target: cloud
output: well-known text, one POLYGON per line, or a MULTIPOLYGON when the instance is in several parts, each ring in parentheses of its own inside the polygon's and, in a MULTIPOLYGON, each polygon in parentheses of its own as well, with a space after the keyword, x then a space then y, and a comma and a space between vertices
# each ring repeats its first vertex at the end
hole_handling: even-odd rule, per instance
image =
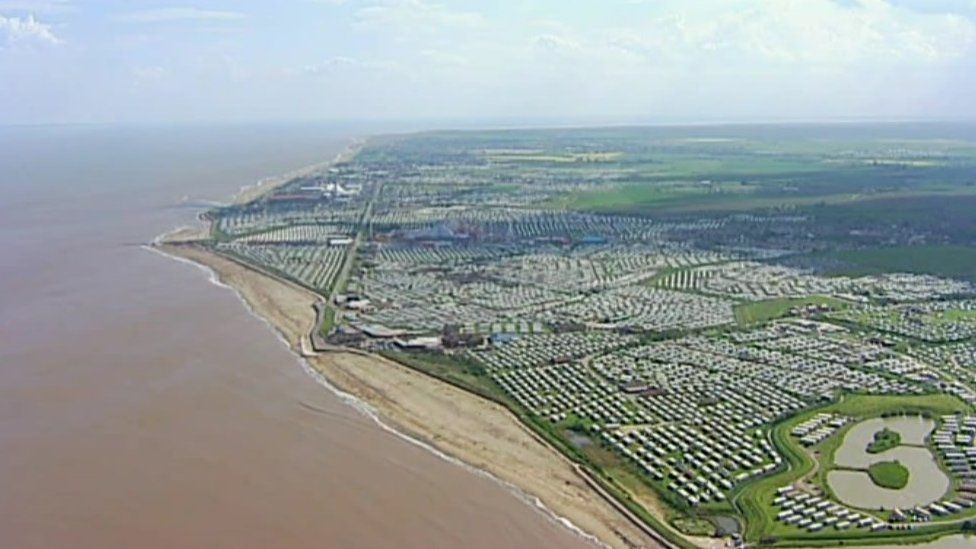
POLYGON ((453 52, 434 49, 422 49, 419 53, 432 67, 447 68, 460 68, 469 67, 471 63, 470 59, 463 55, 453 52))
POLYGON ((50 25, 37 21, 31 14, 24 18, 16 17, 6 17, 0 14, 0 35, 8 44, 27 43, 54 45, 61 44, 62 40, 53 33, 50 25))
POLYGON ((483 26, 486 22, 485 18, 477 12, 454 10, 439 4, 428 3, 423 0, 387 0, 363 7, 356 11, 356 20, 361 27, 380 27, 400 32, 401 34, 416 35, 431 34, 437 32, 467 30, 483 26))
POLYGON ((395 63, 385 62, 368 61, 344 56, 337 56, 325 60, 321 63, 306 65, 299 68, 286 69, 285 73, 291 75, 297 75, 313 77, 318 77, 322 76, 333 77, 341 75, 377 75, 395 73, 401 70, 395 63))
POLYGON ((543 50, 555 53, 578 52, 581 48, 580 44, 573 40, 559 35, 551 34, 546 33, 537 36, 532 40, 535 46, 543 50))
POLYGON ((134 84, 138 86, 149 86, 156 85, 163 81, 169 74, 167 70, 160 66, 140 66, 131 68, 131 74, 134 84))
POLYGON ((936 62, 960 58, 976 44, 976 22, 961 14, 922 12, 897 6, 886 0, 853 0, 842 2, 835 0, 743 0, 734 2, 714 0, 710 2, 675 4, 645 25, 618 29, 610 41, 617 47, 638 55, 661 58, 710 58, 723 63, 734 59, 757 60, 793 64, 849 66, 860 63, 871 63, 936 62))
POLYGON ((246 15, 240 12, 202 9, 191 7, 174 7, 168 8, 149 9, 131 12, 119 15, 116 20, 138 23, 151 23, 181 21, 236 21, 246 19, 246 15))
POLYGON ((0 11, 11 12, 44 13, 61 13, 74 11, 76 8, 70 0, 0 0, 0 11))
POLYGON ((273 13, 232 1, 166 0, 151 3, 113 1, 114 12, 77 0, 0 0, 0 49, 13 42, 56 43, 66 36, 76 48, 59 48, 64 55, 25 56, 0 55, 0 85, 17 91, 21 102, 0 101, 0 119, 72 116, 152 116, 203 117, 203 106, 219 102, 227 117, 281 116, 464 116, 661 115, 687 118, 873 116, 976 116, 976 77, 971 69, 976 57, 976 0, 619 0, 608 2, 470 2, 466 0, 302 0, 282 3, 273 13), (79 8, 60 19, 51 14, 62 6, 79 8), (51 100, 47 90, 84 100, 51 100), (206 61, 233 55, 234 63, 206 61), (39 7, 36 18, 29 16, 31 6, 39 7), (51 86, 52 78, 71 85, 51 86), (105 28, 105 19, 119 23, 105 28))

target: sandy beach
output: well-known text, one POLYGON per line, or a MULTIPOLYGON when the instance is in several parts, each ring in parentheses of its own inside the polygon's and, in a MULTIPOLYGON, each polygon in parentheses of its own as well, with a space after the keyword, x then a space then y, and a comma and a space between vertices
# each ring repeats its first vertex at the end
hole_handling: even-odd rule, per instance
MULTIPOLYGON (((613 547, 655 547, 659 545, 589 487, 567 458, 542 443, 503 407, 381 357, 350 352, 331 352, 305 358, 307 363, 338 389, 370 405, 389 426, 509 485, 525 496, 535 500, 557 519, 595 542, 613 547)), ((315 295, 300 287, 265 275, 193 245, 161 244, 161 250, 206 266, 214 271, 222 282, 235 289, 255 313, 269 321, 297 354, 301 352, 301 340, 313 328, 315 295)))
POLYGON ((330 160, 310 165, 282 174, 265 178, 252 185, 242 187, 232 198, 231 203, 236 205, 245 204, 269 192, 275 188, 296 178, 317 172, 332 165, 349 159, 355 156, 366 142, 362 137, 353 140, 345 149, 330 160))

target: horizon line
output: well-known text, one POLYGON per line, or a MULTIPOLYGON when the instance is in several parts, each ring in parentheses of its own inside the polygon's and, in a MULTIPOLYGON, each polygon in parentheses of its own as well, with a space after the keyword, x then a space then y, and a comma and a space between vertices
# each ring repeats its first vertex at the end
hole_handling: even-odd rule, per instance
POLYGON ((306 119, 284 118, 222 119, 84 121, 44 122, 0 122, 0 129, 84 128, 193 127, 221 127, 273 125, 306 126, 332 125, 339 126, 413 126, 409 131, 482 129, 558 129, 616 127, 702 127, 745 126, 794 126, 878 124, 950 124, 967 125, 976 124, 976 116, 955 118, 943 117, 899 117, 877 116, 827 117, 764 117, 668 118, 641 116, 604 116, 582 117, 550 116, 530 117, 526 116, 490 117, 461 116, 451 117, 403 117, 375 118, 310 118, 306 119))

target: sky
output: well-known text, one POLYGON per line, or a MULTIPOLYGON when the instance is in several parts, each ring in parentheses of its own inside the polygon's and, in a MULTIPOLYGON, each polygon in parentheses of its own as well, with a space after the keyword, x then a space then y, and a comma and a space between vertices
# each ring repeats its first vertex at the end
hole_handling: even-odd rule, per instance
POLYGON ((468 119, 549 119, 627 121, 817 120, 850 119, 976 119, 976 0, 274 0, 113 1, 109 0, 0 0, 0 124, 313 120, 468 119))

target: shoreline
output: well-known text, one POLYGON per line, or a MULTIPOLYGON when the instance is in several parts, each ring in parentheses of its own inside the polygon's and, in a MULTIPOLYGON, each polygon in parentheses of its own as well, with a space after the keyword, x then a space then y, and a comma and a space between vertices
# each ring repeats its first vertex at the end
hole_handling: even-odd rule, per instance
POLYGON ((332 159, 304 166, 288 172, 263 178, 253 184, 242 186, 229 200, 228 205, 240 205, 256 199, 295 178, 303 176, 353 158, 368 141, 369 137, 353 137, 344 149, 335 155, 332 159))
MULTIPOLYGON (((234 292, 250 314, 264 322, 296 358, 305 372, 314 380, 388 432, 472 472, 495 481, 550 520, 592 544, 607 547, 658 547, 672 545, 606 491, 588 473, 533 431, 506 407, 392 360, 363 351, 339 348, 321 352, 310 352, 310 336, 317 322, 314 306, 323 297, 299 285, 198 245, 210 237, 210 226, 202 219, 195 225, 177 227, 155 238, 146 248, 174 260, 189 263, 208 273, 211 283, 234 292)), ((331 160, 306 166, 241 188, 228 203, 236 205, 254 200, 292 179, 355 157, 369 138, 355 138, 331 160)), ((712 545, 708 541, 700 540, 700 546, 712 545)))
POLYGON ((594 545, 610 547, 657 547, 661 546, 603 498, 566 457, 543 443, 504 407, 388 359, 374 355, 340 350, 303 356, 302 340, 315 324, 313 305, 319 297, 311 291, 266 275, 192 244, 160 242, 152 246, 153 251, 179 261, 190 263, 209 273, 211 282, 233 291, 244 303, 249 312, 266 323, 299 361, 305 371, 316 381, 385 430, 440 457, 497 482, 549 519, 594 545))
POLYGON ((307 375, 332 393, 343 402, 371 420, 378 426, 393 435, 409 443, 420 447, 442 459, 498 483, 515 494, 519 499, 541 511, 547 519, 598 545, 607 546, 595 537, 581 530, 574 524, 545 506, 539 498, 527 493, 518 486, 505 481, 482 469, 477 468, 451 455, 445 453, 416 433, 405 433, 388 424, 376 408, 356 396, 337 387, 318 369, 309 364, 306 356, 294 348, 280 328, 255 310, 251 304, 237 288, 224 282, 217 270, 206 264, 187 257, 175 250, 152 246, 144 246, 147 250, 178 262, 189 264, 207 273, 210 283, 218 287, 233 292, 245 307, 249 314, 261 321, 273 332, 278 340, 288 349, 307 375))

